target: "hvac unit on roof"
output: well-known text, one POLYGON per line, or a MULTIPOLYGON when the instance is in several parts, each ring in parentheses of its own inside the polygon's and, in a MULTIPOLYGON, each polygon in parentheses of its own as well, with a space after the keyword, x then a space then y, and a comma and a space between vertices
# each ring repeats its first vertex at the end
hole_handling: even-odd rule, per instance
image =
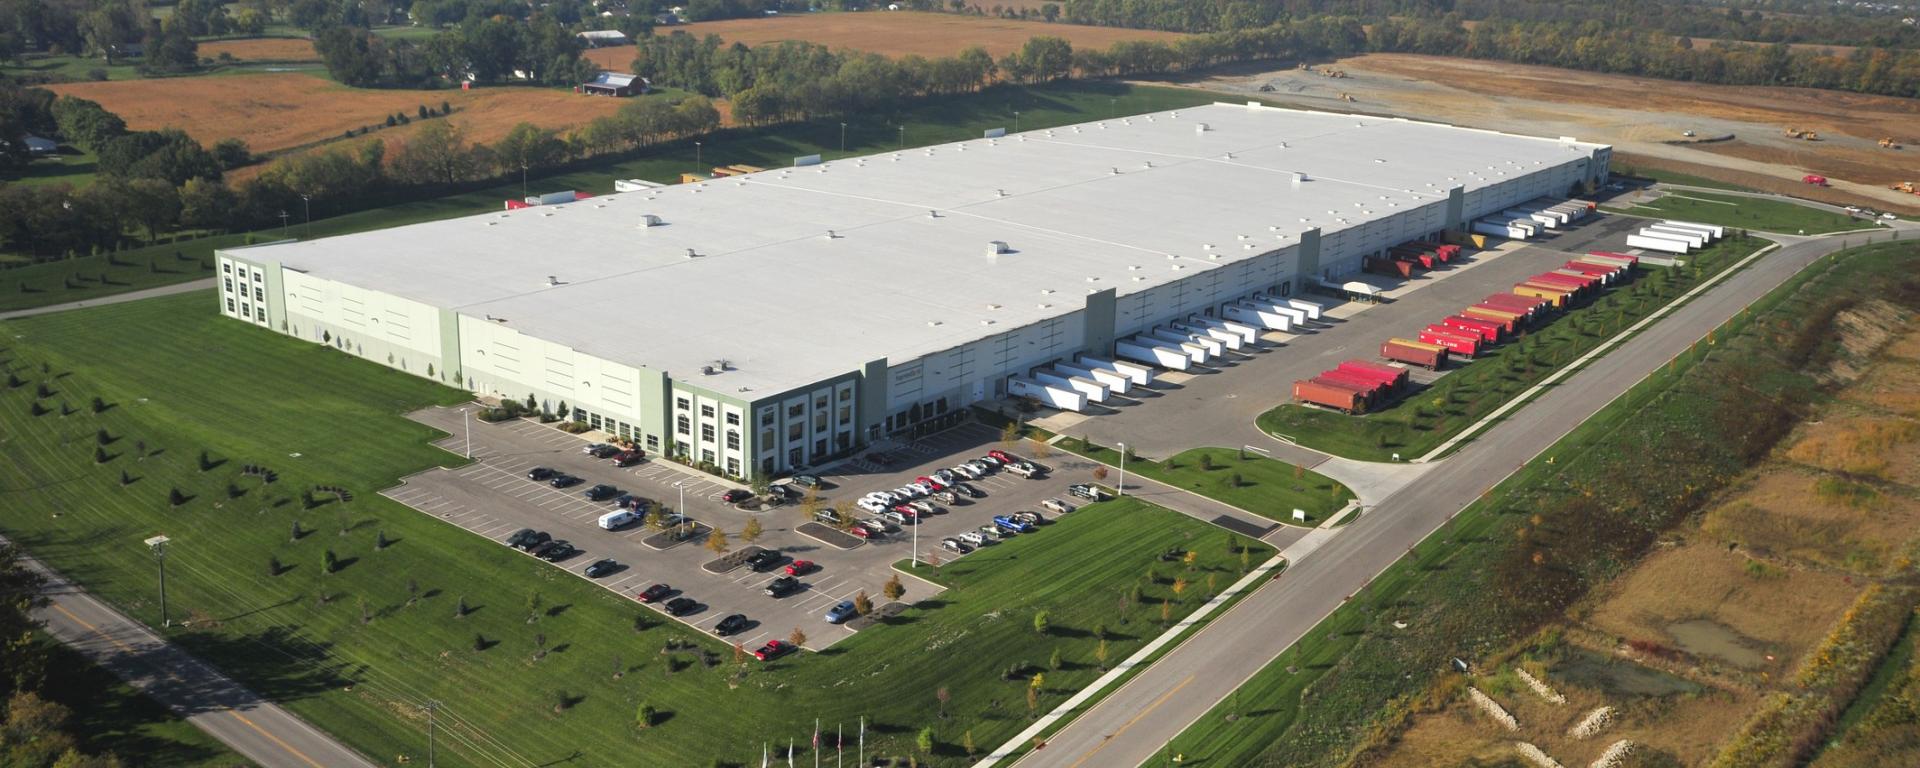
POLYGON ((1210 131, 1210 126, 1206 123, 1198 123, 1196 126, 1196 133, 1204 133, 1210 131))
POLYGON ((660 226, 664 223, 660 216, 651 214, 644 214, 640 217, 641 221, 642 228, 660 226))
POLYGON ((1010 252, 1008 244, 1004 241, 993 240, 987 244, 987 255, 994 256, 1005 254, 1010 252))
POLYGON ((557 286, 559 283, 556 276, 552 275, 546 276, 546 285, 549 287, 557 286))

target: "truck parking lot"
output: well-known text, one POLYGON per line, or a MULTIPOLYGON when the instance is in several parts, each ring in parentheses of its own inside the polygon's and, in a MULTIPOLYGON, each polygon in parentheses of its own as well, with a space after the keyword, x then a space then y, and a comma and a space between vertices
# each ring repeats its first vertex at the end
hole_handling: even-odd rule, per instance
MULTIPOLYGON (((893 564, 913 557, 916 527, 921 555, 936 551, 944 562, 960 555, 939 549, 941 540, 990 525, 994 516, 1033 511, 1050 520, 1060 514, 1043 509, 1041 502, 1057 497, 1077 507, 1085 501, 1068 496, 1067 485, 1080 481, 1050 476, 1028 480, 1001 471, 969 482, 985 496, 942 507, 944 511, 843 550, 798 530, 807 520, 797 503, 752 511, 723 503, 719 495, 734 486, 658 460, 621 468, 582 452, 591 441, 534 422, 516 421, 493 424, 475 421, 471 426, 472 465, 417 473, 383 494, 427 514, 501 543, 523 527, 545 532, 581 550, 553 564, 579 576, 590 564, 610 557, 622 567, 593 581, 630 598, 656 583, 699 602, 699 608, 677 620, 708 633, 721 618, 737 613, 749 618, 748 628, 733 638, 750 649, 800 629, 808 636, 807 647, 819 651, 854 631, 825 621, 826 610, 864 590, 877 606, 885 602, 881 587, 894 575, 893 564), (766 573, 741 565, 722 570, 715 554, 703 545, 704 534, 661 548, 648 543, 655 533, 636 523, 611 532, 598 528, 597 519, 614 508, 607 502, 587 502, 581 491, 601 482, 672 508, 678 501, 677 481, 687 490, 685 512, 695 523, 725 531, 733 552, 748 547, 738 536, 749 518, 759 519, 765 533, 752 545, 781 552, 781 559, 766 573), (816 568, 800 576, 801 590, 779 599, 761 592, 794 559, 813 561, 816 568), (559 490, 527 476, 537 466, 581 477, 581 483, 559 490)), ((855 461, 822 476, 821 508, 849 502, 870 491, 895 488, 993 448, 991 430, 977 428, 941 434, 896 450, 886 468, 855 461)), ((418 412, 413 417, 451 433, 436 445, 463 456, 469 447, 462 411, 442 408, 418 412)), ((943 588, 903 574, 907 603, 930 598, 943 588)), ((1047 535, 1044 524, 1035 532, 1022 535, 1047 535)))

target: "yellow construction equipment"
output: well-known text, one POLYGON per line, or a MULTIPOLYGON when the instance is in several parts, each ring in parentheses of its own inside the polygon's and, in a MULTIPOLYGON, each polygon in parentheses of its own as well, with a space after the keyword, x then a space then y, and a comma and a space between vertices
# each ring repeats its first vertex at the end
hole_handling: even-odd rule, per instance
POLYGON ((1897 143, 1890 137, 1886 137, 1879 140, 1878 144, 1881 148, 1896 149, 1902 149, 1901 145, 1897 143))
POLYGON ((1913 194, 1920 194, 1920 192, 1916 192, 1916 188, 1914 183, 1909 181, 1905 181, 1889 186, 1891 190, 1913 194))
POLYGON ((1793 127, 1789 127, 1784 130, 1784 135, 1789 138, 1806 140, 1811 141, 1818 141, 1819 137, 1818 132, 1811 130, 1803 130, 1793 127))

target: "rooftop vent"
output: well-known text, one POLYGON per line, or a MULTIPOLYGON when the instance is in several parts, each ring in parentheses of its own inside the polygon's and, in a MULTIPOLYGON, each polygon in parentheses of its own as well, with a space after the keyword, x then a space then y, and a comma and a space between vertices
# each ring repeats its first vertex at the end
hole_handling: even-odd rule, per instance
POLYGON ((551 287, 559 285, 559 281, 557 280, 557 276, 550 275, 546 277, 546 286, 551 287))
POLYGON ((994 303, 989 303, 985 305, 985 306, 988 311, 993 311, 1001 309, 1002 305, 994 303))
POLYGON ((1110 175, 1120 175, 1121 171, 1116 167, 1112 167, 1110 171, 1110 175))
POLYGON ((839 238, 835 230, 830 229, 825 232, 825 238, 831 240, 839 238))
POLYGON ((715 375, 719 372, 713 365, 704 365, 701 369, 701 373, 708 376, 715 375))
POLYGON ((1145 161, 1145 167, 1150 169, 1154 167, 1152 162, 1152 160, 1145 161))
POLYGON ((1305 182, 1309 180, 1306 174, 1299 172, 1292 172, 1289 176, 1290 184, 1291 188, 1297 190, 1305 182))
POLYGON ((1230 160, 1235 159, 1235 155, 1231 152, 1226 152, 1223 159, 1230 160))
POLYGON ((643 228, 660 226, 664 223, 660 216, 650 214, 646 214, 641 216, 641 225, 643 228))
POLYGON ((1003 189, 996 189, 996 197, 1005 197, 1009 194, 1003 189))
POLYGON ((994 256, 1009 253, 1010 250, 1008 244, 1004 241, 995 240, 987 242, 987 255, 994 256))
POLYGON ((686 248, 686 257, 690 259, 693 258, 697 258, 699 255, 694 248, 686 248))
POLYGON ((929 209, 928 214, 929 218, 939 218, 939 214, 937 210, 929 209))
POLYGON ((1204 133, 1210 131, 1210 126, 1206 123, 1198 123, 1196 126, 1196 133, 1204 133))

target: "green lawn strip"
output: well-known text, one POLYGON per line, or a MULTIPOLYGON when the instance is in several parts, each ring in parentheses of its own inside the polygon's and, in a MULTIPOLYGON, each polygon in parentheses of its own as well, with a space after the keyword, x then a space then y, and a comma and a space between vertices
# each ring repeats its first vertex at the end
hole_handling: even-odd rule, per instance
POLYGON ((214 249, 246 244, 247 235, 233 234, 182 240, 112 253, 41 262, 0 270, 0 312, 88 300, 116 294, 213 277, 214 249))
MULTIPOLYGON (((1511 586, 1500 583, 1501 562, 1517 530, 1533 525, 1532 516, 1552 502, 1576 497, 1599 485, 1653 470, 1666 459, 1655 449, 1662 436, 1708 434, 1717 422, 1708 409, 1710 393, 1726 393, 1727 370, 1776 350, 1777 308, 1789 315, 1804 314, 1813 300, 1881 278, 1911 255, 1895 246, 1855 248, 1851 262, 1832 270, 1833 261, 1807 270, 1713 332, 1720 343, 1694 347, 1639 383, 1541 454, 1555 462, 1533 461, 1519 469, 1402 558, 1241 687, 1237 694, 1199 719, 1168 746, 1191 765, 1328 764, 1348 755, 1355 744, 1394 728, 1410 704, 1454 654, 1469 659, 1504 648, 1527 624, 1500 629, 1512 609, 1511 586), (1821 284, 1809 292, 1801 291, 1817 278, 1821 284)), ((1677 482, 1738 476, 1739 464, 1724 452, 1712 454, 1695 446, 1696 471, 1677 482)), ((1810 384, 1804 376, 1776 371, 1752 375, 1749 396, 1763 397, 1810 384)), ((1664 497, 1658 489, 1646 488, 1645 504, 1664 497)), ((1595 578, 1617 571, 1620 565, 1608 565, 1595 578)))
POLYGON ((1822 234, 1845 231, 1878 229, 1875 222, 1777 199, 1715 194, 1688 190, 1670 190, 1652 202, 1627 208, 1619 212, 1656 219, 1675 220, 1791 234, 1822 234))
MULTIPOLYGON (((938 764, 957 764, 964 732, 986 750, 1027 725, 1026 680, 1000 679, 1017 662, 1047 675, 1042 712, 1095 678, 1093 625, 1105 623, 1114 664, 1159 632, 1162 599, 1176 618, 1204 601, 1206 575, 1223 589, 1241 574, 1226 531, 1131 499, 1091 505, 1039 531, 943 566, 939 577, 953 588, 881 626, 814 652, 736 672, 731 649, 573 576, 376 495, 401 475, 459 459, 425 444, 437 433, 399 417, 410 408, 465 399, 451 389, 214 316, 209 293, 197 293, 0 323, 0 357, 23 384, 0 390, 0 425, 10 460, 0 465, 0 525, 30 551, 137 618, 157 624, 153 564, 139 541, 158 532, 173 538, 168 567, 170 613, 191 623, 170 633, 175 641, 371 756, 419 755, 424 747, 422 701, 440 699, 440 760, 449 765, 552 761, 579 751, 595 764, 706 764, 714 758, 748 761, 758 741, 805 740, 815 717, 850 727, 867 716, 870 752, 906 755, 920 727, 935 727, 938 764), (302 511, 299 490, 319 485, 345 486, 355 498, 302 511), (1200 552, 1194 571, 1156 558, 1172 546, 1200 552), (642 701, 667 714, 649 731, 632 727, 642 701), (280 474, 270 487, 240 471, 259 463, 280 474), (105 465, 93 462, 99 429, 109 432, 105 465), (1033 614, 1050 612, 1051 633, 1033 632, 1033 614), (943 719, 933 693, 940 686, 951 691, 943 719), (170 488, 193 497, 178 509, 168 506, 170 488), (346 566, 322 576, 327 550, 346 566), (1128 610, 1119 606, 1137 584, 1143 596, 1128 610), (1181 575, 1191 584, 1175 598, 1171 581, 1181 575), (474 612, 456 619, 454 605, 463 598, 474 612), (110 408, 96 415, 89 404, 97 394, 110 408), (662 654, 671 637, 692 645, 662 654), (200 450, 220 465, 201 471, 200 450), (1056 648, 1064 667, 1047 669, 1056 648), (284 572, 268 576, 270 556, 284 572)), ((1253 562, 1272 556, 1261 544, 1253 562)))
MULTIPOLYGON (((1187 450, 1160 462, 1128 457, 1125 471, 1209 498, 1272 520, 1292 522, 1292 509, 1306 510, 1309 522, 1319 522, 1342 508, 1355 497, 1347 487, 1321 474, 1269 458, 1230 448, 1207 447, 1187 450)), ((1117 450, 1099 445, 1089 447, 1083 438, 1063 437, 1053 446, 1118 468, 1120 456, 1117 450)), ((1110 474, 1103 482, 1117 482, 1117 471, 1110 474)))
POLYGON ((1491 347, 1472 361, 1452 369, 1431 386, 1404 397, 1380 410, 1355 417, 1287 402, 1258 416, 1258 427, 1302 446, 1354 459, 1389 462, 1398 453, 1403 460, 1422 456, 1567 364, 1762 246, 1756 238, 1729 238, 1689 257, 1688 266, 1676 268, 1651 267, 1637 270, 1636 279, 1513 340, 1491 347))
MULTIPOLYGON (((790 166, 794 157, 818 154, 831 158, 885 152, 902 145, 913 147, 978 138, 986 129, 1012 126, 1012 111, 1020 111, 1020 128, 1026 130, 1210 103, 1214 96, 1203 91, 1091 81, 1069 81, 1033 87, 1001 86, 983 92, 922 101, 893 116, 858 117, 846 123, 846 152, 840 151, 841 129, 839 120, 820 120, 754 129, 729 129, 697 138, 659 144, 627 158, 596 160, 564 171, 531 175, 525 189, 533 194, 572 189, 607 195, 616 179, 640 178, 663 183, 677 183, 681 174, 735 163, 774 168, 790 166)), ((198 278, 189 272, 141 274, 149 254, 171 255, 176 250, 211 261, 212 249, 292 237, 325 237, 498 211, 504 200, 523 197, 518 177, 474 190, 337 215, 322 203, 315 205, 309 225, 302 210, 292 210, 287 226, 132 250, 115 257, 135 267, 108 270, 110 282, 68 282, 74 274, 94 279, 105 265, 105 257, 90 256, 0 271, 0 311, 71 302, 198 278)))
POLYGON ((97 157, 91 152, 80 151, 76 154, 58 154, 54 156, 32 159, 18 178, 7 177, 6 182, 27 185, 68 184, 76 188, 84 187, 94 179, 97 162, 97 157))
POLYGON ((245 765, 246 761, 215 739, 117 678, 113 673, 38 630, 30 641, 41 646, 47 662, 41 694, 69 709, 72 714, 65 731, 75 735, 80 752, 96 755, 113 753, 127 764, 163 768, 206 768, 245 765))

